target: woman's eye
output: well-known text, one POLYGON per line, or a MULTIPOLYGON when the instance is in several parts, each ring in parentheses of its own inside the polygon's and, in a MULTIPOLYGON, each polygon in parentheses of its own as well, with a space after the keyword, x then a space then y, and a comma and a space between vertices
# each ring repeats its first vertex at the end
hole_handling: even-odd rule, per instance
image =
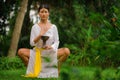
POLYGON ((45 13, 48 13, 46 10, 45 13))
POLYGON ((42 13, 43 13, 43 11, 39 12, 42 13))

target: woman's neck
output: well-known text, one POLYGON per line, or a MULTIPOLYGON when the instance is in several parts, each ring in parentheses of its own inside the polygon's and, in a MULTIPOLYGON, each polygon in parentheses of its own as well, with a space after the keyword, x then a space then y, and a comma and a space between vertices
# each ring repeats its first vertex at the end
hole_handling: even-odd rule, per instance
POLYGON ((48 22, 48 20, 41 20, 40 23, 45 24, 49 23, 48 22))

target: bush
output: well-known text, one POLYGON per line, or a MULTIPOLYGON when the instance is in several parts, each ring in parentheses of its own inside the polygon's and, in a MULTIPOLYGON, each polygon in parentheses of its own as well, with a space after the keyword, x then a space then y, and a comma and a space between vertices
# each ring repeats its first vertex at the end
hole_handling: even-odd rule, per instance
POLYGON ((61 68, 61 73, 60 77, 61 79, 59 80, 119 80, 120 78, 120 71, 116 71, 118 70, 116 69, 111 68, 103 69, 99 67, 89 67, 91 66, 87 67, 80 67, 70 66, 72 67, 65 65, 64 64, 62 70, 61 68))
MULTIPOLYGON (((118 67, 120 64, 120 44, 120 30, 119 26, 120 24, 120 20, 115 21, 117 22, 112 23, 110 18, 107 18, 100 13, 96 12, 89 11, 87 14, 85 11, 83 5, 79 5, 78 3, 74 3, 73 7, 74 11, 73 10, 75 18, 74 20, 70 17, 65 20, 68 20, 69 18, 68 24, 66 24, 66 28, 62 29, 63 30, 59 32, 61 32, 65 31, 64 34, 60 35, 60 37, 64 37, 67 39, 63 39, 61 40, 62 44, 64 41, 64 46, 69 48, 71 52, 71 54, 69 57, 68 61, 70 64, 68 65, 86 66, 90 65, 99 66, 103 68, 112 67, 118 67), (117 26, 114 26, 115 25, 117 26), (68 27, 70 28, 67 28, 68 27)), ((62 22, 58 24, 61 24, 63 27, 63 23, 62 22)))
POLYGON ((19 58, 16 56, 15 58, 1 57, 0 58, 0 70, 5 70, 18 69, 24 68, 24 65, 20 58, 19 58))

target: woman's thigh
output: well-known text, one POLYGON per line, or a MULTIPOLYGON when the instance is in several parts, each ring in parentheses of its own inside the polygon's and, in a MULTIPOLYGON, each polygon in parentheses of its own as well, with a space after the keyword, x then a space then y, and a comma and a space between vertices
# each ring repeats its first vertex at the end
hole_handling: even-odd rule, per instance
POLYGON ((22 55, 28 57, 30 57, 30 49, 24 48, 22 48, 18 50, 18 55, 22 55))
POLYGON ((58 58, 64 55, 64 48, 59 48, 57 52, 57 54, 58 58))

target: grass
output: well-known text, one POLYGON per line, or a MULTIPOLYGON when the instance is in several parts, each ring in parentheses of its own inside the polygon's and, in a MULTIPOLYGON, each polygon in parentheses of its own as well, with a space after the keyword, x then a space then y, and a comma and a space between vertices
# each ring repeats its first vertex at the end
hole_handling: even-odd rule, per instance
POLYGON ((57 80, 55 79, 47 79, 33 78, 28 78, 21 76, 25 74, 25 69, 19 69, 17 70, 4 70, 0 71, 0 80, 57 80))
POLYGON ((60 78, 56 79, 50 78, 52 79, 48 79, 34 78, 27 78, 20 76, 25 74, 25 70, 27 69, 23 69, 9 70, 1 70, 0 73, 0 80, 120 80, 120 73, 119 71, 116 75, 116 71, 118 70, 111 68, 105 69, 103 70, 99 68, 93 67, 66 67, 68 66, 64 67, 61 69, 60 78))

